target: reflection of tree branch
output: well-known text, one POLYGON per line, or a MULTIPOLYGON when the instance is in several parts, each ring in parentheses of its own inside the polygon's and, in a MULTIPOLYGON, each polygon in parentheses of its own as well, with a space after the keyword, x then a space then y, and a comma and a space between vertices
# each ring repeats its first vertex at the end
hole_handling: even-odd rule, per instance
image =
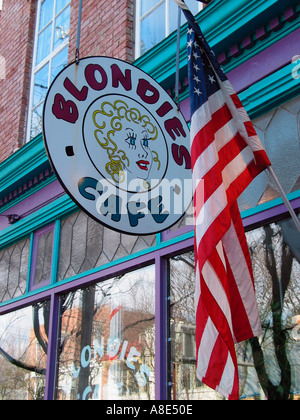
POLYGON ((271 306, 273 326, 273 339, 276 358, 281 374, 280 384, 277 386, 273 385, 265 366, 265 362, 263 350, 257 338, 250 339, 255 367, 263 390, 270 400, 288 400, 291 386, 291 366, 287 354, 287 332, 282 327, 283 302, 291 279, 293 256, 288 247, 282 239, 280 243, 282 236, 281 231, 275 232, 271 226, 264 226, 264 237, 263 241, 264 251, 265 265, 272 282, 272 299, 271 306), (276 252, 280 248, 281 258, 281 269, 279 273, 276 264, 277 260, 276 252), (278 241, 274 242, 277 237, 278 241))
POLYGON ((125 330, 131 328, 132 328, 142 323, 146 322, 150 322, 155 320, 155 316, 153 316, 149 318, 145 318, 137 321, 131 324, 126 325, 121 332, 127 331, 125 330))
POLYGON ((195 265, 193 261, 193 263, 190 262, 186 259, 181 256, 177 256, 173 258, 175 259, 173 260, 177 261, 181 261, 185 263, 191 268, 194 270, 195 269, 195 265))
POLYGON ((39 315, 39 306, 37 305, 36 304, 33 308, 33 327, 35 335, 37 339, 45 354, 47 354, 47 350, 48 344, 43 338, 41 334, 40 328, 39 315))
POLYGON ((170 308, 171 308, 176 305, 187 299, 187 298, 192 296, 194 295, 194 291, 193 291, 190 293, 185 295, 176 301, 175 301, 170 304, 170 308))
POLYGON ((0 347, 0 354, 10 363, 15 366, 23 369, 29 371, 37 373, 42 375, 46 375, 46 369, 43 369, 39 368, 29 365, 26 364, 13 358, 0 347))

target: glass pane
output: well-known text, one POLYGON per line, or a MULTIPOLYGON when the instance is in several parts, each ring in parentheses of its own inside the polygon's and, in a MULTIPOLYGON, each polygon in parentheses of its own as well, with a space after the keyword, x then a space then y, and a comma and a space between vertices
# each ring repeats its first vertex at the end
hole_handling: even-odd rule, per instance
POLYGON ((166 37, 166 31, 165 18, 166 8, 164 3, 148 16, 141 22, 141 54, 143 54, 161 41, 166 37))
POLYGON ((194 229, 194 210, 193 201, 192 201, 186 211, 183 217, 174 225, 170 228, 170 232, 173 232, 178 231, 178 235, 182 233, 181 229, 185 227, 185 231, 192 230, 194 229))
POLYGON ((37 252, 35 270, 33 285, 37 285, 44 282, 50 282, 51 278, 52 258, 53 249, 54 229, 42 235, 38 236, 35 240, 39 241, 38 242, 37 247, 37 252))
POLYGON ((21 296, 26 292, 28 269, 30 242, 29 238, 1 251, 0 252, 0 302, 2 302, 21 296))
POLYGON ((41 133, 42 131, 42 126, 43 104, 39 106, 32 111, 31 122, 31 139, 35 137, 41 133))
POLYGON ((141 400, 154 399, 155 313, 155 271, 153 266, 108 280, 86 289, 71 293, 66 296, 62 310, 61 325, 61 350, 59 360, 57 399, 64 400, 84 399, 103 400, 109 400, 136 399, 141 400))
MULTIPOLYGON (((300 96, 288 102, 260 117, 254 120, 253 124, 272 163, 272 166, 286 194, 299 190, 300 184, 300 150, 299 146, 300 132, 299 116, 300 110, 300 96), (284 150, 284 159, 283 157, 282 150, 284 150)), ((264 172, 256 178, 241 196, 239 200, 239 205, 241 210, 247 210, 261 204, 263 204, 279 197, 278 191, 266 172, 264 172)))
POLYGON ((40 70, 36 73, 34 80, 33 102, 33 108, 42 102, 43 102, 46 96, 48 88, 49 70, 49 64, 47 64, 40 70))
MULTIPOLYGON (((262 336, 237 345, 236 349, 238 362, 240 383, 240 399, 267 399, 271 400, 292 399, 299 399, 300 395, 300 241, 300 235, 291 219, 286 219, 254 230, 246 234, 252 260, 255 280, 257 298, 263 330, 262 336)), ((171 388, 170 393, 173 399, 218 399, 222 398, 219 394, 202 384, 196 378, 195 371, 196 357, 194 303, 194 253, 192 252, 170 259, 170 289, 171 293, 170 312, 170 327, 172 342, 171 346, 170 375, 171 388)))
POLYGON ((45 29, 44 29, 38 37, 37 54, 36 61, 36 65, 40 64, 42 60, 43 60, 50 54, 51 50, 51 43, 52 25, 50 25, 45 29))
POLYGON ((49 325, 49 319, 50 307, 49 302, 44 302, 33 307, 29 307, 0 317, 0 400, 40 400, 44 398, 45 381, 47 357, 48 332, 45 325, 49 325))
POLYGON ((156 5, 161 1, 159 0, 140 0, 141 2, 141 16, 143 16, 156 5))
MULTIPOLYGON (((176 30, 177 30, 178 14, 178 7, 174 1, 173 0, 169 0, 169 29, 170 33, 176 30)), ((199 5, 200 3, 194 0, 186 0, 185 2, 193 14, 194 15, 196 15, 199 11, 200 10, 199 5)), ((182 24, 186 23, 186 19, 184 16, 182 12, 181 15, 181 26, 182 24)))
POLYGON ((239 358, 242 363, 240 375, 244 386, 241 390, 243 397, 276 400, 276 399, 299 398, 300 394, 300 337, 299 333, 300 315, 300 235, 291 219, 288 219, 268 225, 247 233, 247 238, 251 253, 259 307, 263 330, 263 334, 259 340, 254 339, 238 347, 239 358), (252 355, 253 351, 256 356, 255 361, 252 355), (263 363, 265 368, 261 368, 263 363))
MULTIPOLYGON (((178 7, 174 1, 172 0, 172 3, 174 4, 170 4, 169 13, 169 29, 170 33, 171 33, 176 30, 177 30, 178 18, 178 7)), ((184 17, 183 13, 181 13, 181 25, 186 21, 184 17)))
POLYGON ((55 50, 60 45, 64 42, 68 40, 69 36, 70 18, 70 6, 66 9, 56 18, 55 23, 54 39, 53 50, 55 50))
POLYGON ((135 253, 154 245, 156 241, 156 235, 144 237, 121 234, 105 227, 87 216, 84 212, 80 211, 62 221, 61 225, 59 258, 58 273, 58 280, 62 280, 103 265, 135 253))
POLYGON ((194 252, 191 252, 175 257, 170 260, 170 333, 172 338, 170 351, 171 355, 170 366, 171 387, 169 391, 173 400, 222 399, 218 394, 199 382, 196 377, 196 352, 195 329, 194 295, 195 283, 194 252))
POLYGON ((51 83, 53 80, 62 69, 67 65, 68 57, 68 47, 66 47, 58 54, 54 57, 52 61, 51 72, 51 83))
POLYGON ((201 10, 203 6, 199 1, 191 0, 185 0, 186 5, 188 6, 191 12, 195 15, 199 12, 200 8, 201 10))
POLYGON ((70 4, 70 0, 56 0, 56 14, 55 12, 56 16, 69 2, 70 4))
POLYGON ((39 27, 39 31, 43 29, 53 18, 53 14, 54 0, 42 0, 41 4, 40 19, 39 27))

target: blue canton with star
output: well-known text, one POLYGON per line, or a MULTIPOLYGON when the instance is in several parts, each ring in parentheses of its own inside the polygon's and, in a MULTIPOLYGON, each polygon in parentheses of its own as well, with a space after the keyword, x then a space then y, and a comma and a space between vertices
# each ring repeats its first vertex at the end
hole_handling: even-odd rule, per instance
POLYGON ((215 54, 209 46, 204 37, 201 30, 194 17, 190 12, 183 10, 189 22, 189 27, 187 37, 188 63, 189 73, 189 80, 191 104, 191 108, 192 114, 207 101, 209 97, 220 89, 219 83, 224 82, 227 78, 218 62, 215 54))
POLYGON ((202 39, 196 34, 192 28, 189 28, 187 41, 188 55, 189 78, 190 88, 191 108, 193 113, 208 100, 209 96, 215 93, 219 88, 216 76, 211 63, 202 45, 202 39))

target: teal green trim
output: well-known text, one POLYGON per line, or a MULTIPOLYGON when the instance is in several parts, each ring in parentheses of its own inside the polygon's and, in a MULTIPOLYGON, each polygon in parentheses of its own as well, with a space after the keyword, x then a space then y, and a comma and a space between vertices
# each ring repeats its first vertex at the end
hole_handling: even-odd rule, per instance
MULTIPOLYGON (((246 219, 247 218, 279 206, 283 204, 283 201, 280 197, 269 202, 262 204, 251 209, 246 210, 242 212, 241 213, 242 219, 246 219)), ((295 192, 294 192, 287 195, 289 201, 292 201, 298 198, 300 198, 300 190, 295 192)))
POLYGON ((159 232, 156 236, 156 243, 158 247, 162 242, 162 234, 160 233, 159 232))
POLYGON ((3 213, 7 211, 33 194, 37 192, 50 184, 55 180, 56 180, 56 175, 55 177, 54 173, 48 177, 44 180, 35 186, 33 187, 28 191, 23 193, 17 197, 12 200, 12 201, 1 207, 0 212, 3 213))
MULTIPOLYGON (((39 294, 45 292, 49 291, 55 287, 55 285, 51 285, 53 286, 46 286, 39 289, 36 289, 32 291, 30 291, 25 295, 23 295, 5 302, 0 303, 0 308, 18 302, 20 302, 26 299, 39 294)), ((56 286, 57 288, 57 283, 56 286)))
POLYGON ((124 263, 131 261, 135 259, 158 251, 176 244, 187 240, 193 238, 194 234, 193 230, 185 234, 160 243, 152 247, 147 248, 134 254, 129 255, 120 259, 116 260, 95 268, 83 273, 77 275, 68 279, 63 280, 55 285, 62 285, 85 277, 93 274, 100 273, 105 270, 124 263))
POLYGON ((57 279, 57 273, 59 257, 60 242, 60 238, 61 222, 59 218, 55 223, 54 236, 53 249, 52 262, 51 283, 52 285, 56 283, 57 279))
MULTIPOLYGON (((134 254, 129 255, 120 259, 113 261, 101 266, 85 272, 79 274, 70 278, 54 283, 51 282, 51 284, 36 290, 28 292, 24 295, 17 298, 12 299, 8 301, 0 303, 0 308, 5 306, 22 300, 26 298, 31 297, 38 294, 43 292, 52 290, 52 289, 75 281, 91 275, 99 273, 99 276, 105 270, 133 260, 135 259, 158 251, 176 244, 187 240, 193 238, 194 234, 194 230, 185 234, 160 243, 152 247, 147 248, 134 254)), ((155 258, 153 255, 153 260, 155 258)))
POLYGON ((43 142, 42 135, 40 135, 29 142, 7 159, 0 164, 0 197, 3 197, 7 191, 12 191, 20 185, 24 185, 27 181, 32 179, 34 176, 39 174, 42 170, 50 167, 43 142))
MULTIPOLYGON (((30 276, 28 274, 28 283, 26 295, 4 302, 0 303, 0 307, 2 307, 20 301, 24 299, 52 289, 56 287, 64 285, 91 275, 99 273, 99 276, 105 270, 133 260, 140 257, 159 251, 176 244, 181 243, 194 237, 194 230, 192 229, 191 231, 163 242, 159 233, 157 236, 157 241, 156 245, 114 261, 88 271, 58 282, 54 281, 56 277, 52 276, 51 284, 40 289, 28 292, 30 276)), ((269 202, 248 210, 241 213, 242 219, 245 219, 256 214, 260 213, 283 204, 282 200, 279 198, 269 202)), ((60 221, 56 221, 54 247, 54 264, 58 264, 59 242, 59 233, 60 221)), ((300 198, 300 190, 287 195, 290 201, 300 198)), ((33 237, 32 233, 31 242, 31 247, 30 256, 32 255, 33 237)), ((30 267, 27 272, 30 273, 30 267)))
POLYGON ((29 292, 30 288, 30 283, 32 264, 33 247, 34 239, 34 235, 35 234, 31 233, 30 238, 30 244, 29 257, 28 264, 27 279, 26 292, 26 296, 29 292))
POLYGON ((62 217, 66 217, 79 209, 74 202, 66 195, 65 195, 42 208, 34 213, 19 221, 15 224, 1 231, 0 232, 0 249, 3 249, 9 246, 18 240, 21 240, 30 235, 30 233, 51 223, 62 217))
MULTIPOLYGON (((239 95, 249 115, 254 118, 268 111, 300 94, 300 85, 299 80, 293 79, 292 75, 293 63, 292 63, 250 87, 239 95)), ((66 195, 62 197, 16 223, 0 232, 0 249, 4 249, 14 243, 27 237, 34 231, 60 218, 65 217, 78 210, 76 204, 66 195)), ((39 152, 35 158, 26 152, 25 154, 17 152, 20 158, 21 154, 24 159, 17 159, 13 162, 10 158, 0 167, 0 171, 5 167, 7 173, 11 173, 15 170, 15 175, 17 179, 22 169, 22 160, 26 168, 25 172, 29 172, 30 163, 36 162, 35 165, 38 166, 39 155, 43 161, 39 152), (9 161, 13 167, 8 171, 9 161), (16 162, 21 165, 21 167, 17 166, 16 162), (25 157, 30 160, 25 161, 25 157)), ((40 150, 42 143, 42 138, 38 137, 33 141, 35 145, 33 149, 40 150)), ((5 183, 1 177, 1 185, 5 183)), ((10 175, 8 182, 10 182, 11 177, 10 175)))
POLYGON ((292 99, 300 94, 300 82, 292 77, 292 71, 295 64, 291 62, 290 64, 253 85, 246 90, 242 92, 239 96, 251 118, 255 118, 292 99))
MULTIPOLYGON (((292 5, 297 5, 298 12, 300 7, 297 0, 290 0, 288 5, 278 0, 260 0, 254 1, 243 0, 233 1, 215 0, 198 14, 197 18, 209 43, 216 51, 223 52, 241 40, 243 36, 255 33, 256 29, 270 21, 273 17, 282 16, 284 11, 292 5)), ((6 195, 13 192, 46 169, 51 169, 44 147, 42 133, 0 164, 0 199, 6 195)), ((245 106, 251 117, 254 117, 298 94, 300 83, 289 76, 290 68, 287 73, 283 70, 279 75, 273 75, 248 89, 241 94, 245 106), (268 88, 266 89, 265 82, 266 80, 268 88)), ((176 54, 176 31, 147 53, 133 63, 145 71, 166 87, 173 87, 175 82, 174 77, 176 54)), ((230 71, 280 40, 300 26, 300 15, 292 22, 283 22, 283 26, 275 32, 270 32, 267 38, 258 42, 250 49, 245 51, 238 57, 233 58, 224 67, 225 72, 230 71)), ((1 208, 1 212, 9 209, 45 186, 55 178, 52 177, 33 187, 1 208)), ((187 75, 186 38, 187 23, 182 27, 180 42, 180 62, 181 76, 187 75)), ((188 97, 188 89, 180 97, 181 101, 188 97)))
MULTIPOLYGON (((269 22, 275 17, 282 15, 287 8, 296 5, 299 12, 300 7, 297 0, 290 0, 288 5, 284 1, 272 0, 261 0, 253 1, 245 0, 233 1, 215 0, 197 15, 197 20, 208 42, 218 55, 228 50, 234 45, 248 35, 255 35, 255 31, 269 22)), ((166 88, 172 88, 175 82, 174 70, 176 65, 177 35, 176 31, 167 38, 141 57, 134 61, 134 65, 140 68, 149 74, 166 88)), ((300 15, 293 22, 283 22, 282 27, 275 32, 269 31, 268 37, 264 40, 258 41, 256 45, 250 49, 243 51, 239 57, 232 57, 229 63, 223 66, 225 73, 229 72, 299 28, 300 20, 300 15)), ((187 64, 186 41, 187 23, 181 27, 180 48, 180 70, 187 75, 187 64)))

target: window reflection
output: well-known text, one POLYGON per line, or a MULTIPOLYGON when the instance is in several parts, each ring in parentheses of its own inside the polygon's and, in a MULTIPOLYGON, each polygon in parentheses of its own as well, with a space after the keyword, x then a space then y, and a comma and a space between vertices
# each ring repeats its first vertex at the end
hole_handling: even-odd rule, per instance
POLYGON ((0 317, 0 400, 38 400, 44 398, 45 378, 46 372, 48 337, 49 315, 50 312, 48 301, 0 317))
POLYGON ((221 399, 218 394, 199 382, 196 377, 196 353, 195 330, 194 292, 195 288, 195 268, 194 251, 191 252, 171 258, 169 263, 170 277, 170 324, 171 344, 170 353, 171 357, 170 369, 171 387, 169 391, 173 400, 221 399))
MULTIPOLYGON (((178 6, 171 0, 138 0, 137 5, 137 29, 136 39, 138 40, 137 47, 137 55, 140 56, 156 45, 177 28, 178 16, 178 6)), ((202 4, 193 0, 186 0, 187 5, 193 14, 197 14, 202 8, 202 4)), ((186 20, 182 14, 182 25, 186 20)))
POLYGON ((56 395, 57 399, 90 399, 99 400, 116 399, 154 399, 154 360, 155 338, 155 289, 154 268, 150 267, 108 280, 91 287, 71 293, 65 298, 62 310, 58 385, 56 395))
POLYGON ((247 382, 244 391, 245 396, 250 394, 269 399, 286 399, 299 397, 300 391, 300 345, 299 336, 295 335, 297 328, 297 320, 300 313, 300 235, 290 218, 276 223, 265 226, 248 233, 247 238, 250 249, 256 284, 257 296, 264 335, 258 339, 254 339, 242 348, 246 363, 252 363, 255 369, 255 375, 249 367, 248 374, 251 378, 252 386, 247 388, 247 382), (256 374, 262 388, 253 385, 256 374))
MULTIPOLYGON (((300 393, 300 236, 291 219, 286 219, 254 230, 246 234, 251 256, 256 286, 257 298, 263 330, 262 336, 240 344, 236 346, 240 381, 240 399, 267 399, 271 400, 286 399, 299 399, 300 393)), ((196 364, 194 304, 194 254, 193 252, 175 257, 170 260, 170 290, 171 294, 170 315, 171 348, 170 375, 172 385, 170 392, 172 399, 220 399, 220 395, 214 392, 196 380, 195 370, 196 364)))
POLYGON ((38 7, 39 13, 37 18, 38 26, 38 32, 35 39, 36 47, 36 56, 34 62, 34 75, 31 90, 30 111, 28 140, 33 138, 40 134, 42 130, 42 117, 43 105, 49 85, 57 74, 67 65, 68 53, 68 45, 70 29, 70 18, 71 4, 70 0, 39 0, 40 7, 38 7))
POLYGON ((143 54, 164 39, 166 35, 165 22, 165 4, 162 4, 161 6, 144 19, 141 23, 141 53, 143 54), (155 28, 155 30, 152 29, 155 28))
POLYGON ((17 297, 24 295, 26 291, 30 246, 30 238, 28 238, 6 249, 0 251, 0 302, 4 302, 17 297))

